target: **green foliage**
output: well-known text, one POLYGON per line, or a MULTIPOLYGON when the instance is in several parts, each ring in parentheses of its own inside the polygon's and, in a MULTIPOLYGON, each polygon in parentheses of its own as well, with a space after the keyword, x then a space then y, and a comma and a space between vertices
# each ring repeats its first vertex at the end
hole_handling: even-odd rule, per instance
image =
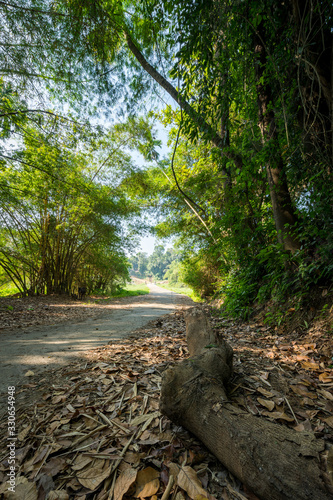
POLYGON ((252 303, 271 299, 279 303, 292 292, 301 297, 315 286, 331 284, 333 276, 332 145, 331 87, 332 3, 307 1, 294 10, 291 3, 260 0, 254 2, 171 0, 136 2, 80 0, 18 0, 13 4, 4 4, 0 39, 3 52, 0 87, 1 139, 0 185, 2 190, 0 244, 3 269, 20 290, 63 289, 82 283, 102 289, 118 287, 128 279, 128 264, 122 251, 124 222, 132 218, 132 226, 139 230, 138 215, 143 205, 160 218, 155 229, 160 238, 178 235, 182 264, 172 263, 179 258, 158 246, 150 258, 141 253, 130 260, 136 275, 185 280, 201 297, 223 293, 227 310, 238 316, 248 317, 252 303), (148 94, 150 107, 153 102, 152 88, 165 89, 184 108, 181 113, 170 106, 160 115, 164 125, 171 125, 170 142, 174 144, 177 136, 178 147, 171 158, 159 159, 158 142, 148 120, 134 117, 148 94), (29 109, 28 103, 36 102, 43 93, 47 102, 55 96, 82 114, 131 113, 131 118, 107 131, 95 131, 72 118, 60 118, 55 108, 29 109), (150 164, 146 171, 134 167, 130 155, 135 148, 150 164))
POLYGON ((167 280, 170 285, 175 285, 179 282, 180 278, 180 269, 181 263, 177 260, 171 262, 168 266, 167 270, 164 275, 162 279, 167 280))
POLYGON ((157 282, 158 286, 159 286, 168 290, 175 292, 175 293, 185 295, 189 297, 195 302, 202 302, 202 298, 200 297, 189 287, 180 282, 170 283, 161 282, 157 282))
MULTIPOLYGON (((78 286, 85 286, 90 290, 97 287, 112 290, 129 280, 128 263, 123 251, 124 246, 131 246, 124 232, 123 224, 126 219, 136 220, 140 215, 140 208, 137 202, 130 199, 123 184, 128 175, 132 175, 135 168, 127 154, 119 148, 119 143, 124 144, 124 129, 121 135, 115 130, 97 137, 93 130, 60 119, 52 122, 52 134, 43 133, 44 126, 47 131, 51 124, 46 120, 42 120, 42 127, 37 128, 29 123, 25 125, 24 142, 20 150, 7 157, 6 168, 0 172, 0 183, 4 188, 4 195, 0 203, 0 266, 7 276, 23 294, 46 293, 69 293, 78 286)), ((137 231, 141 228, 138 219, 137 231)))
POLYGON ((188 257, 182 261, 180 271, 180 280, 187 285, 194 291, 196 295, 202 298, 208 298, 215 294, 216 286, 216 281, 218 278, 218 269, 216 263, 202 253, 200 256, 194 254, 190 257, 188 257))
POLYGON ((112 295, 118 297, 133 296, 149 294, 149 288, 145 285, 137 285, 129 284, 124 288, 120 288, 117 292, 112 295))
POLYGON ((156 245, 152 254, 148 256, 144 253, 140 252, 134 255, 129 259, 132 266, 133 275, 140 278, 153 277, 160 280, 162 279, 171 264, 178 261, 179 257, 173 249, 169 249, 165 250, 163 245, 156 245))
POLYGON ((91 294, 101 295, 105 297, 102 299, 96 299, 102 301, 109 298, 114 297, 122 297, 142 295, 149 294, 149 288, 145 285, 128 284, 124 287, 119 285, 118 287, 111 292, 99 289, 94 289, 91 294))

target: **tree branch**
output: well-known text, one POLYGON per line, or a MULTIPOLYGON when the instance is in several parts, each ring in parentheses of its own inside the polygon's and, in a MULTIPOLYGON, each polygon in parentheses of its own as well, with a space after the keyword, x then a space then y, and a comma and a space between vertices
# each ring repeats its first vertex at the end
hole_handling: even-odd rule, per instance
POLYGON ((198 125, 200 132, 204 133, 210 136, 210 139, 213 144, 220 149, 225 156, 235 162, 235 164, 238 168, 242 168, 242 157, 230 151, 223 151, 224 142, 221 136, 216 132, 212 126, 208 124, 204 117, 193 108, 188 102, 184 100, 174 86, 169 83, 157 70, 150 65, 133 41, 129 33, 125 30, 125 36, 128 47, 139 63, 146 72, 171 96, 194 122, 198 125))

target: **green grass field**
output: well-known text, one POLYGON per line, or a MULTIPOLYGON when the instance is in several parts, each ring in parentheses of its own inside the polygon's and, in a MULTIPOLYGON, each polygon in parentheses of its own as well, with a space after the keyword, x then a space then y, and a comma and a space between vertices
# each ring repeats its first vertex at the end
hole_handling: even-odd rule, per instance
POLYGON ((119 297, 134 296, 140 295, 149 294, 149 287, 143 284, 138 285, 132 284, 127 284, 119 293, 111 295, 115 297, 119 297))
POLYGON ((200 302, 201 300, 200 298, 195 295, 192 289, 186 286, 179 283, 175 285, 171 285, 167 283, 162 283, 156 282, 157 285, 168 290, 181 294, 188 296, 194 301, 196 302, 200 302))

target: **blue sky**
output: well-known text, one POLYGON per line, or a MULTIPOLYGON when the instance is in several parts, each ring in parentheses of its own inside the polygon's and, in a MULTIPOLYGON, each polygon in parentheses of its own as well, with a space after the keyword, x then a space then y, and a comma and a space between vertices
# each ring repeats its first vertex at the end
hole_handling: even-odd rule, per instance
MULTIPOLYGON (((167 145, 168 137, 168 133, 165 129, 162 124, 156 122, 156 128, 158 132, 158 137, 162 142, 162 147, 157 150, 160 156, 166 156, 170 150, 167 145)), ((157 239, 153 236, 146 236, 140 239, 140 243, 141 249, 137 251, 143 251, 149 255, 153 252, 155 244, 161 244, 161 242, 157 242, 157 239)), ((173 244, 165 244, 166 248, 169 248, 173 244)), ((135 155, 134 158, 135 160, 135 155)))

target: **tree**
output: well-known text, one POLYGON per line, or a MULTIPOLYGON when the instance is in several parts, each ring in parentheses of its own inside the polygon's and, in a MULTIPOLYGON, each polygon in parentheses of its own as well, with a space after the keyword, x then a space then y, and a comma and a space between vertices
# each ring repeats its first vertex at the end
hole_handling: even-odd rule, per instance
POLYGON ((15 283, 22 293, 70 293, 74 284, 79 285, 85 284, 93 287, 101 273, 105 273, 103 287, 112 286, 120 279, 128 279, 128 264, 121 248, 128 243, 122 227, 125 220, 139 215, 140 209, 136 202, 131 202, 122 185, 127 170, 135 170, 128 156, 117 147, 115 141, 117 134, 111 134, 113 141, 102 138, 102 144, 87 130, 79 136, 75 125, 59 123, 54 125, 54 135, 46 137, 40 131, 30 127, 29 132, 24 138, 24 147, 7 160, 0 181, 6 194, 0 206, 1 228, 0 266, 15 283), (107 169, 120 172, 117 185, 111 177, 109 186, 103 179, 107 169), (91 268, 93 259, 95 278, 91 268), (114 157, 111 150, 118 150, 114 157))
MULTIPOLYGON (((48 20, 48 40, 57 40, 65 61, 62 88, 57 57, 53 57, 46 66, 38 48, 29 52, 36 65, 48 73, 59 89, 72 89, 77 98, 84 80, 90 80, 100 96, 108 96, 115 102, 122 88, 121 105, 134 112, 133 104, 154 87, 169 93, 181 110, 178 137, 182 135, 193 143, 199 140, 208 157, 213 156, 211 176, 216 183, 215 198, 220 198, 209 210, 198 202, 200 179, 194 192, 197 198, 190 197, 182 187, 173 168, 172 176, 188 207, 214 242, 213 247, 228 235, 240 266, 248 259, 257 269, 259 278, 272 266, 272 220, 275 226, 275 248, 276 260, 280 266, 280 249, 284 251, 284 268, 297 270, 300 261, 315 260, 315 266, 322 277, 331 245, 326 235, 331 227, 332 211, 330 207, 332 159, 332 115, 331 90, 332 6, 312 0, 303 4, 294 0, 277 5, 271 0, 247 2, 216 0, 196 0, 129 2, 63 0, 56 4, 35 0, 28 5, 39 18, 40 26, 48 20), (70 48, 65 43, 66 35, 71 42, 70 48)), ((6 10, 7 22, 25 26, 22 14, 26 8, 20 3, 6 10)), ((144 151, 146 158, 157 158, 154 141, 151 137, 144 151)), ((225 253, 221 246, 218 260, 226 262, 225 253)), ((52 49, 52 42, 45 45, 45 53, 52 49)))

